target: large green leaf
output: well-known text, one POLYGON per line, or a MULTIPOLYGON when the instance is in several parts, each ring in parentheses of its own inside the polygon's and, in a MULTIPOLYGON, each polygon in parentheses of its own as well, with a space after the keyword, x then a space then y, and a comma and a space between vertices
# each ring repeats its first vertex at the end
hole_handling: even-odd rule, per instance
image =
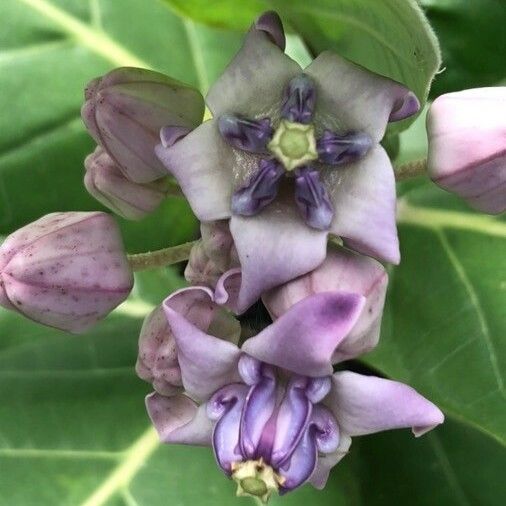
POLYGON ((443 93, 476 87, 495 85, 506 78, 506 29, 506 8, 504 2, 500 0, 481 0, 477 1, 461 0, 421 0, 421 4, 424 8, 440 40, 441 44, 444 71, 439 74, 435 80, 431 93, 435 97, 443 93))
MULTIPOLYGON (((45 213, 57 210, 92 210, 100 207, 85 191, 82 182, 84 157, 93 149, 93 142, 85 132, 79 117, 83 89, 88 80, 117 66, 130 65, 156 69, 196 86, 204 92, 226 64, 240 43, 240 35, 197 25, 190 20, 183 20, 172 13, 156 0, 121 0, 92 0, 88 2, 77 2, 73 0, 3 0, 0 36, 0 187, 0 233, 6 234, 45 213)), ((139 223, 121 222, 130 251, 153 249, 186 240, 196 226, 187 204, 176 199, 169 199, 157 213, 139 223)))
POLYGON ((506 254, 506 220, 472 212, 459 200, 428 184, 414 186, 399 199, 398 214, 402 259, 401 265, 390 271, 390 283, 381 342, 379 347, 365 360, 388 375, 403 380, 418 388, 449 415, 470 424, 506 445, 506 342, 504 333, 506 326, 506 254))
MULTIPOLYGON (((212 2, 205 0, 165 0, 177 10, 200 21, 214 25, 245 29, 260 12, 272 8, 276 9, 296 32, 301 35, 315 54, 327 49, 331 49, 377 73, 387 76, 403 83, 415 92, 424 104, 432 80, 440 65, 439 44, 415 0, 248 0, 241 2, 241 8, 238 13, 235 0, 219 0, 212 2)), ((397 130, 410 125, 405 121, 396 127, 397 130)))

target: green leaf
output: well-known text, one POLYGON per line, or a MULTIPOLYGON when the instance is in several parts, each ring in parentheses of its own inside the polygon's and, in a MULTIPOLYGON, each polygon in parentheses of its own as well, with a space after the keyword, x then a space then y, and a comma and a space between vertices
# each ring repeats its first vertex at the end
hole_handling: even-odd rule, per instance
MULTIPOLYGON (((212 25, 246 29, 258 14, 267 9, 276 9, 294 30, 301 35, 314 54, 331 49, 373 71, 401 82, 414 91, 424 105, 431 83, 440 64, 440 59, 438 42, 416 0, 311 0, 242 0, 239 13, 233 0, 220 0, 212 2, 205 0, 165 0, 178 11, 198 20, 212 25)), ((403 121, 392 129, 398 131, 408 126, 411 121, 403 121)))
MULTIPOLYGON (((239 35, 198 25, 189 20, 183 20, 172 13, 156 0, 137 1, 93 0, 84 3, 71 0, 5 0, 1 3, 3 28, 0 34, 0 153, 0 233, 6 234, 46 213, 54 211, 100 209, 98 203, 88 196, 82 183, 84 158, 93 148, 93 142, 84 130, 79 115, 85 83, 116 66, 130 65, 156 69, 198 87, 204 92, 222 70, 239 46, 239 35)), ((132 252, 162 247, 188 240, 197 228, 187 204, 173 197, 167 201, 158 212, 139 223, 121 222, 128 249, 132 252)))
POLYGON ((379 347, 370 355, 365 357, 367 362, 387 375, 411 384, 437 404, 450 416, 467 423, 488 434, 504 445, 506 441, 506 342, 503 335, 506 324, 506 277, 506 220, 472 212, 458 199, 428 184, 414 186, 399 199, 398 216, 402 260, 400 266, 390 271, 390 283, 381 341, 379 347))
POLYGON ((506 78, 506 59, 502 56, 506 55, 506 9, 503 1, 491 0, 471 1, 467 0, 422 0, 421 4, 424 8, 441 42, 444 71, 437 75, 431 93, 433 97, 449 92, 469 88, 495 85, 506 78))

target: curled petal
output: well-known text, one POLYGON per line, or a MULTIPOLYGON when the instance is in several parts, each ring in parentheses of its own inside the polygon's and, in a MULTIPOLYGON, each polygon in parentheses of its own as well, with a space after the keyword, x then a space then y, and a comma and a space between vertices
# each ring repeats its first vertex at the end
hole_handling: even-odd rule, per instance
POLYGON ((442 188, 455 193, 465 199, 473 208, 486 213, 497 214, 506 211, 506 121, 506 87, 474 89, 443 95, 436 99, 430 107, 427 119, 427 129, 429 141, 428 168, 431 179, 442 188))
POLYGON ((166 397, 157 393, 152 393, 147 396, 145 401, 147 410, 151 420, 159 435, 161 441, 165 443, 172 443, 198 445, 207 446, 211 444, 212 424, 206 414, 206 405, 199 406, 192 400, 184 395, 180 395, 171 397, 166 397))
POLYGON ((163 148, 168 148, 175 144, 191 132, 191 129, 186 127, 176 126, 163 126, 160 131, 160 140, 162 144, 163 148))
POLYGON ((287 82, 301 71, 300 66, 283 53, 266 31, 253 28, 247 35, 242 47, 221 76, 211 88, 206 98, 206 102, 213 115, 217 117, 228 112, 255 119, 260 114, 264 116, 272 116, 282 98, 284 88, 287 82))
POLYGON ((376 146, 363 158, 359 161, 336 170, 329 169, 322 176, 325 186, 328 190, 335 212, 330 231, 343 238, 345 245, 358 252, 370 256, 395 264, 400 262, 400 254, 395 217, 396 207, 396 194, 394 172, 387 154, 381 146, 376 146))
POLYGON ((269 366, 263 365, 260 372, 261 376, 260 381, 251 387, 246 398, 241 419, 240 434, 240 441, 241 453, 245 459, 255 459, 261 457, 268 462, 272 448, 273 439, 276 432, 275 420, 271 423, 269 423, 276 406, 276 381, 273 369, 269 366))
POLYGON ((164 301, 164 310, 178 348, 178 359, 181 370, 183 384, 187 392, 194 398, 204 400, 218 389, 227 384, 238 380, 237 365, 240 354, 238 347, 234 344, 215 337, 200 329, 207 329, 211 321, 213 312, 218 309, 213 299, 214 295, 210 290, 202 287, 185 289, 184 293, 194 292, 200 295, 199 300, 203 303, 193 304, 194 313, 190 315, 189 311, 173 307, 170 297, 164 301), (206 303, 210 310, 204 309, 206 303))
POLYGON ((238 366, 239 373, 242 379, 246 384, 251 386, 256 384, 260 382, 262 378, 262 370, 263 364, 258 360, 243 353, 239 361, 238 366))
POLYGON ((369 150, 372 146, 372 138, 366 133, 362 132, 340 135, 327 129, 317 143, 317 147, 319 159, 322 163, 333 165, 340 165, 353 162, 363 157, 369 150))
POLYGON ((329 392, 331 387, 331 379, 328 375, 323 377, 315 378, 308 378, 308 383, 306 387, 306 396, 314 405, 324 399, 329 392))
POLYGON ((313 81, 310 77, 304 74, 300 74, 291 80, 285 88, 284 97, 281 109, 281 116, 288 121, 305 124, 311 123, 315 107, 316 98, 316 94, 313 81))
POLYGON ((218 463, 225 473, 230 474, 232 463, 242 460, 242 456, 239 443, 239 435, 241 415, 248 389, 247 385, 239 384, 231 384, 218 390, 210 399, 207 404, 207 413, 209 418, 217 422, 214 428, 212 439, 214 452, 218 463))
POLYGON ((324 260, 326 251, 326 232, 307 227, 301 220, 293 203, 293 193, 280 195, 268 206, 253 217, 232 216, 230 227, 241 264, 242 280, 237 309, 244 311, 260 297, 267 290, 297 277, 315 268, 324 260))
POLYGON ((335 349, 353 327, 357 320, 363 307, 365 300, 362 296, 355 294, 333 292, 317 294, 307 298, 297 303, 272 324, 256 336, 247 340, 241 348, 244 352, 262 361, 275 365, 304 376, 319 377, 332 374, 332 356, 335 349))
POLYGON ((233 213, 245 216, 249 216, 254 215, 273 201, 277 195, 280 181, 284 174, 284 170, 280 163, 273 159, 267 160, 262 159, 259 164, 259 169, 257 173, 253 175, 246 185, 236 191, 232 196, 231 208, 233 213))
POLYGON ((270 291, 263 296, 263 301, 273 319, 277 319, 297 302, 316 293, 343 291, 360 294, 366 297, 365 305, 356 324, 336 349, 333 356, 334 363, 353 358, 369 351, 376 346, 379 338, 388 278, 386 271, 382 265, 374 259, 357 254, 343 248, 331 247, 326 259, 319 267, 309 273, 270 291))
POLYGON ((313 411, 308 430, 313 431, 318 450, 323 454, 329 454, 334 452, 338 449, 340 441, 340 434, 339 427, 335 418, 331 411, 325 407, 320 405, 315 405, 313 411))
POLYGON ((158 144, 155 149, 157 155, 165 167, 177 180, 193 211, 201 221, 210 221, 228 218, 230 214, 230 200, 232 195, 233 171, 235 160, 232 152, 233 150, 223 139, 219 132, 216 120, 208 120, 176 143, 168 147, 158 144))
POLYGON ((277 467, 282 466, 289 459, 303 436, 308 424, 312 411, 312 405, 306 394, 307 379, 303 377, 294 377, 290 381, 286 389, 286 393, 280 405, 277 417, 270 461, 272 466, 277 467))
POLYGON ((331 224, 334 214, 334 209, 326 189, 320 178, 319 172, 309 167, 305 167, 297 171, 295 181, 295 200, 298 208, 306 224, 311 227, 320 230, 328 230, 331 224))
POLYGON ((285 49, 286 41, 283 26, 279 15, 274 11, 267 11, 258 17, 254 24, 255 29, 266 33, 270 37, 271 41, 279 47, 283 52, 285 49))
POLYGON ((403 119, 417 112, 419 108, 418 101, 411 91, 402 85, 390 79, 383 77, 349 61, 330 51, 323 51, 304 71, 313 78, 316 84, 318 98, 316 108, 316 116, 326 127, 332 130, 354 132, 366 132, 372 139, 373 143, 377 143, 382 139, 388 122, 403 119))
POLYGON ((269 117, 256 120, 252 120, 229 114, 222 114, 218 121, 218 126, 221 134, 228 144, 238 149, 254 153, 266 153, 267 149, 267 145, 272 136, 273 131, 269 117))
POLYGON ((364 435, 391 429, 411 427, 415 436, 419 436, 429 431, 444 421, 444 415, 435 405, 416 392, 413 388, 398 382, 371 376, 365 376, 347 371, 334 373, 333 380, 333 387, 326 402, 334 414, 342 431, 351 436, 364 435))

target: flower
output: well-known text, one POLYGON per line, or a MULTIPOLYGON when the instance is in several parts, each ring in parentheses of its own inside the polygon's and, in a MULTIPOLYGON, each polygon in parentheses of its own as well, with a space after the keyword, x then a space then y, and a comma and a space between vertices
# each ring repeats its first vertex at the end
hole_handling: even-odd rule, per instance
POLYGON ((168 195, 168 182, 167 178, 158 179, 149 183, 136 183, 128 179, 120 170, 108 154, 100 146, 85 159, 86 173, 84 179, 85 186, 89 193, 101 203, 122 217, 133 220, 139 220, 155 210, 168 195))
POLYGON ((69 212, 49 214, 11 234, 0 247, 0 304, 8 309, 14 310, 35 321, 56 328, 77 333, 85 331, 127 298, 133 286, 133 275, 126 256, 118 227, 113 218, 107 214, 99 212, 69 212))
POLYGON ((430 107, 427 119, 427 128, 429 144, 428 168, 431 179, 441 187, 462 197, 474 208, 485 213, 497 214, 506 211, 506 87, 498 87, 471 89, 443 95, 437 98, 430 107))
POLYGON ((332 358, 347 339, 363 311, 365 299, 362 295, 343 292, 327 292, 313 295, 296 303, 277 320, 254 337, 247 339, 241 348, 232 343, 214 337, 199 328, 170 305, 165 304, 164 309, 178 348, 178 357, 185 394, 168 397, 153 392, 146 399, 148 412, 163 442, 213 446, 218 466, 238 483, 238 494, 256 496, 266 501, 273 491, 288 492, 308 481, 318 488, 323 488, 331 468, 348 452, 352 437, 394 428, 411 427, 417 437, 443 422, 444 417, 438 408, 409 387, 391 380, 344 371, 333 373, 332 358))
POLYGON ((167 124, 175 125, 184 132, 189 131, 201 122, 204 111, 203 98, 197 90, 159 73, 144 69, 123 67, 118 68, 99 78, 92 80, 85 89, 85 100, 81 112, 82 118, 90 134, 115 162, 118 167, 129 180, 138 183, 147 183, 166 176, 166 171, 155 156, 154 147, 158 142, 160 129, 167 124))
POLYGON ((340 236, 346 245, 359 252, 394 263, 400 261, 395 218, 395 180, 391 164, 380 143, 388 122, 403 119, 418 111, 419 105, 415 96, 399 83, 375 74, 328 51, 321 53, 304 71, 282 51, 284 37, 280 20, 275 13, 266 13, 259 18, 247 35, 243 47, 208 93, 206 102, 214 117, 175 142, 170 124, 163 129, 156 153, 168 170, 176 177, 196 216, 202 221, 230 219, 230 228, 241 264, 243 276, 239 305, 244 309, 253 303, 264 291, 312 270, 324 260, 328 233, 340 236))

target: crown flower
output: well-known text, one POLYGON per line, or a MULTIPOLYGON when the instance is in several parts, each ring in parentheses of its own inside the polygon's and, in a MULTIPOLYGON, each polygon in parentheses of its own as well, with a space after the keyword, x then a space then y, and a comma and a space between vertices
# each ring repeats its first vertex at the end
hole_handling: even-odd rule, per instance
POLYGON ((208 93, 206 101, 213 117, 185 136, 178 135, 179 127, 168 125, 161 130, 161 143, 156 146, 157 156, 178 181, 194 212, 201 221, 230 219, 230 228, 242 267, 243 281, 239 306, 246 308, 267 290, 316 268, 324 260, 328 233, 340 236, 347 246, 361 253, 394 263, 400 262, 395 217, 395 178, 389 158, 379 143, 389 122, 403 119, 417 112, 420 105, 413 93, 399 83, 375 74, 328 51, 323 52, 304 70, 284 53, 284 35, 280 18, 270 11, 261 16, 250 30, 241 49, 208 93))

